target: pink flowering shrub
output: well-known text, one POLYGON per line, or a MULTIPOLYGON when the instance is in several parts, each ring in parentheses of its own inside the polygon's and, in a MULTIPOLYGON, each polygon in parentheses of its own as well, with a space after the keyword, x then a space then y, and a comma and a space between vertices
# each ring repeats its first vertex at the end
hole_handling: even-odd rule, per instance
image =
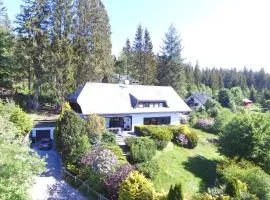
POLYGON ((198 119, 196 125, 196 127, 205 131, 209 132, 210 130, 210 133, 214 124, 214 120, 212 119, 198 119))
POLYGON ((81 164, 86 167, 91 167, 93 171, 94 171, 99 174, 106 177, 113 173, 114 173, 115 170, 118 164, 118 162, 117 158, 111 150, 98 147, 100 148, 96 148, 89 152, 84 155, 81 160, 81 164))
POLYGON ((179 135, 175 137, 175 142, 180 146, 184 147, 188 144, 188 140, 186 136, 184 134, 180 133, 179 135))

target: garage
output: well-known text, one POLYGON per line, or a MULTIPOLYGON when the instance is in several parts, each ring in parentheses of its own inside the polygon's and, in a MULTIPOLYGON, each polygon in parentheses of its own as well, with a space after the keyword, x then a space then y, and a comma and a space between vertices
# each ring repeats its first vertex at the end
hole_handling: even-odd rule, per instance
POLYGON ((48 138, 52 139, 54 138, 53 134, 54 134, 55 127, 35 127, 37 128, 33 128, 32 131, 31 137, 33 142, 39 141, 44 138, 48 138))

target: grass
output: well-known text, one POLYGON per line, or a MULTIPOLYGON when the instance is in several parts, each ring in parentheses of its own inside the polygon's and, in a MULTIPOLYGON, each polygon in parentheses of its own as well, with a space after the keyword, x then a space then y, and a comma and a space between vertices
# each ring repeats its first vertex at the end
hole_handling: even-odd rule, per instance
POLYGON ((217 151, 216 147, 208 139, 217 139, 216 135, 211 134, 195 129, 190 129, 198 134, 199 138, 198 146, 194 149, 187 149, 178 147, 171 143, 162 151, 157 152, 157 153, 153 159, 156 161, 160 168, 156 177, 152 180, 157 191, 167 193, 171 185, 181 182, 183 184, 183 188, 185 195, 187 199, 191 199, 191 196, 197 192, 201 191, 205 191, 207 187, 213 185, 216 177, 216 160, 222 158, 217 151))

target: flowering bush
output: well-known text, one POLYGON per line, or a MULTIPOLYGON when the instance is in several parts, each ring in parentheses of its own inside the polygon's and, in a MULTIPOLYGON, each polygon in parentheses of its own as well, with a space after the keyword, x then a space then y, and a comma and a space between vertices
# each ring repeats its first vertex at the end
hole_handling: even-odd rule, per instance
POLYGON ((85 166, 89 166, 96 172, 101 175, 104 175, 105 177, 111 174, 115 171, 116 165, 117 167, 118 162, 117 158, 111 150, 101 148, 97 148, 93 150, 84 155, 81 160, 81 164, 85 166))
POLYGON ((119 195, 119 191, 121 183, 126 180, 126 179, 133 170, 134 172, 134 166, 133 166, 129 164, 124 164, 126 165, 122 165, 116 172, 111 175, 106 179, 104 184, 105 186, 106 195, 109 199, 113 200, 117 200, 119 195))
POLYGON ((196 127, 205 131, 211 131, 212 128, 214 124, 214 120, 212 119, 198 119, 196 125, 196 127))
POLYGON ((175 140, 178 145, 183 147, 187 145, 188 144, 188 140, 184 134, 180 133, 179 135, 175 137, 175 140))

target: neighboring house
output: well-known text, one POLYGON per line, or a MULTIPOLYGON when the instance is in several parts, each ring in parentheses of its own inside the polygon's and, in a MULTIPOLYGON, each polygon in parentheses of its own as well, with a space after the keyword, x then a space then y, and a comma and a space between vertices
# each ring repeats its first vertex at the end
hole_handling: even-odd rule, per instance
POLYGON ((246 107, 250 107, 253 103, 251 100, 247 99, 243 99, 242 101, 244 106, 246 107))
POLYGON ((121 128, 127 131, 134 131, 134 126, 139 125, 148 125, 153 124, 157 125, 178 124, 180 123, 180 115, 184 112, 190 112, 191 110, 175 91, 172 87, 154 86, 133 85, 123 84, 93 83, 86 83, 84 86, 68 98, 68 100, 73 110, 83 115, 96 114, 103 116, 106 120, 106 128, 121 128))
POLYGON ((194 110, 198 109, 199 108, 204 105, 207 101, 207 100, 211 98, 211 96, 206 93, 192 93, 189 97, 185 99, 185 101, 190 108, 194 110))

